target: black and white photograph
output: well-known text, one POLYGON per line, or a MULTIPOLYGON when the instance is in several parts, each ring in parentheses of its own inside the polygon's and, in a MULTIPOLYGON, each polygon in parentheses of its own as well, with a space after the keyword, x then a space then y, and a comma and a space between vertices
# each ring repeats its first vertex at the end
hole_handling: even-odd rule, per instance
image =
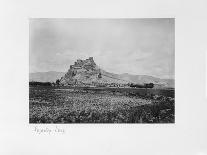
POLYGON ((12 0, 1 0, 0 5, 0 74, 0 155, 114 155, 207 155, 207 34, 207 0, 201 0, 121 0, 22 0, 18 1, 12 0))
POLYGON ((175 22, 175 18, 113 18, 109 19, 105 18, 31 18, 29 21, 29 123, 175 123, 175 22))

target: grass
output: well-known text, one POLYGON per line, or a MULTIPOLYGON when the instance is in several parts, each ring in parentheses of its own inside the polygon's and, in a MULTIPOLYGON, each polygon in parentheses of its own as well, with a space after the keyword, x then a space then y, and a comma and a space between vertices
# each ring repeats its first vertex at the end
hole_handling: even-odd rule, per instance
POLYGON ((49 87, 30 87, 29 118, 30 123, 174 123, 174 98, 161 95, 156 95, 148 93, 140 94, 133 91, 131 93, 129 90, 125 91, 118 91, 114 90, 112 91, 101 89, 103 90, 77 89, 65 89, 49 87))

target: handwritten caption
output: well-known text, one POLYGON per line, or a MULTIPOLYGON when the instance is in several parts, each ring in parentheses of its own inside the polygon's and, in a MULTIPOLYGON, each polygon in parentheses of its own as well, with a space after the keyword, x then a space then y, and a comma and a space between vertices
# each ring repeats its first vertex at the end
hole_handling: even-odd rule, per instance
POLYGON ((38 134, 65 134, 66 133, 65 129, 60 127, 56 125, 56 126, 47 127, 37 126, 34 127, 34 132, 38 134))

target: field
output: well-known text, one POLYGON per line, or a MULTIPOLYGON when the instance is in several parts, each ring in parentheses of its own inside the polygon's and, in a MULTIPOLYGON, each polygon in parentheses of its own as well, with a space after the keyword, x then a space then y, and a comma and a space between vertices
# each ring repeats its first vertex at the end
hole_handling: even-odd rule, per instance
POLYGON ((163 90, 157 89, 147 89, 125 88, 82 88, 60 87, 50 87, 40 86, 38 87, 30 87, 29 90, 30 91, 29 98, 29 122, 32 123, 174 123, 175 118, 174 113, 174 90, 170 89, 163 90))

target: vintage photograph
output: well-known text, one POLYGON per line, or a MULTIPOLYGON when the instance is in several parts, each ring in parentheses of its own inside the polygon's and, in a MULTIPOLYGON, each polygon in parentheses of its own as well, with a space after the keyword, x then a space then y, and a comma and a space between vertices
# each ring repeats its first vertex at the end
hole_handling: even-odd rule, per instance
POLYGON ((32 18, 29 21, 29 123, 66 123, 64 124, 75 123, 175 123, 175 18, 110 18, 108 19, 98 18, 32 18))

